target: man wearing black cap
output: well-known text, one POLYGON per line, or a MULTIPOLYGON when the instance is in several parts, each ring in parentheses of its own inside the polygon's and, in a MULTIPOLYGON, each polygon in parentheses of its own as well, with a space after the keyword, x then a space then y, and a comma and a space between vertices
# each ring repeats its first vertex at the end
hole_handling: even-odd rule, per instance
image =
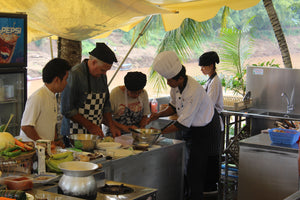
POLYGON ((114 88, 111 92, 110 97, 113 117, 115 125, 124 133, 129 132, 129 127, 134 129, 139 127, 144 128, 146 124, 147 116, 150 112, 149 102, 147 93, 144 89, 147 81, 146 75, 144 73, 135 71, 136 72, 128 72, 124 78, 124 85, 118 86, 114 88))
POLYGON ((68 83, 62 94, 61 101, 61 111, 64 117, 63 118, 61 130, 61 134, 65 136, 69 134, 86 133, 95 134, 104 137, 101 127, 101 123, 106 124, 110 129, 114 137, 121 134, 118 128, 115 127, 112 120, 111 111, 111 107, 109 97, 109 92, 107 82, 106 72, 111 69, 113 62, 117 62, 114 52, 104 43, 97 43, 95 48, 89 53, 90 55, 89 59, 85 59, 82 63, 73 67, 68 78, 68 83))

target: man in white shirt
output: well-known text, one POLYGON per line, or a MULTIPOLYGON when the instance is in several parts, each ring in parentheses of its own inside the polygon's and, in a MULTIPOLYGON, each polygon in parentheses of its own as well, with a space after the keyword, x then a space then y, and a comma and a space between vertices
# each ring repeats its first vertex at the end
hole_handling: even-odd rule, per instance
POLYGON ((45 139, 53 141, 57 138, 56 132, 57 112, 57 103, 56 99, 55 94, 63 91, 67 83, 68 72, 71 68, 70 64, 65 60, 60 58, 56 58, 51 60, 47 63, 43 69, 42 74, 44 85, 31 95, 28 99, 26 103, 25 109, 23 113, 21 124, 20 138, 24 141, 35 141, 39 139, 45 139))
POLYGON ((148 120, 148 123, 161 117, 169 116, 177 113, 178 117, 177 121, 162 131, 162 134, 173 132, 180 130, 185 130, 186 134, 184 138, 190 145, 190 151, 187 166, 187 181, 191 191, 191 199, 196 200, 203 199, 203 195, 204 183, 210 176, 208 167, 207 167, 209 156, 218 155, 220 146, 220 120, 219 122, 217 111, 215 111, 214 106, 203 87, 194 79, 186 74, 185 68, 181 63, 175 52, 170 51, 166 51, 157 55, 153 63, 153 69, 167 79, 167 83, 171 88, 170 95, 171 99, 168 107, 162 111, 151 114, 148 120))

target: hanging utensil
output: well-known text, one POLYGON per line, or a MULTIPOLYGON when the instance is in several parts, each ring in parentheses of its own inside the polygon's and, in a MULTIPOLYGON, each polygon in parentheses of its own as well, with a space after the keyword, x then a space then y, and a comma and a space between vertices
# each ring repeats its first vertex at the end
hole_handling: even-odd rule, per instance
POLYGON ((14 116, 14 114, 11 114, 9 120, 6 125, 3 131, 4 132, 5 132, 9 124, 14 116))

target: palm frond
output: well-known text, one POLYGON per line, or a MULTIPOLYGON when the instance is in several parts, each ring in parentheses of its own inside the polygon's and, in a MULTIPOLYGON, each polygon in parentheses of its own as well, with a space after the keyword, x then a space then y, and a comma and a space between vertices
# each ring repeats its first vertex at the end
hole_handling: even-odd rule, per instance
POLYGON ((221 22, 221 28, 226 28, 228 20, 228 16, 230 15, 230 8, 226 6, 225 6, 222 13, 221 22))

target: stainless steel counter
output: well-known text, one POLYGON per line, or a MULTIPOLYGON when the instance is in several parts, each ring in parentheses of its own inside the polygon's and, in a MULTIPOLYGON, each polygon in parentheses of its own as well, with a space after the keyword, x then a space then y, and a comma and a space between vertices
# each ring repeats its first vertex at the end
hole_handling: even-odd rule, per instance
POLYGON ((264 200, 268 199, 277 200, 285 198, 298 190, 298 145, 296 144, 292 146, 286 145, 281 145, 273 144, 270 139, 268 134, 262 133, 240 141, 239 166, 238 193, 238 199, 245 200, 264 200))
POLYGON ((184 154, 185 146, 183 141, 165 138, 158 143, 161 147, 150 151, 146 151, 139 154, 109 161, 99 161, 103 165, 103 169, 105 172, 105 178, 111 180, 136 185, 158 189, 158 199, 167 200, 181 200, 183 197, 183 185, 184 163, 184 154))

